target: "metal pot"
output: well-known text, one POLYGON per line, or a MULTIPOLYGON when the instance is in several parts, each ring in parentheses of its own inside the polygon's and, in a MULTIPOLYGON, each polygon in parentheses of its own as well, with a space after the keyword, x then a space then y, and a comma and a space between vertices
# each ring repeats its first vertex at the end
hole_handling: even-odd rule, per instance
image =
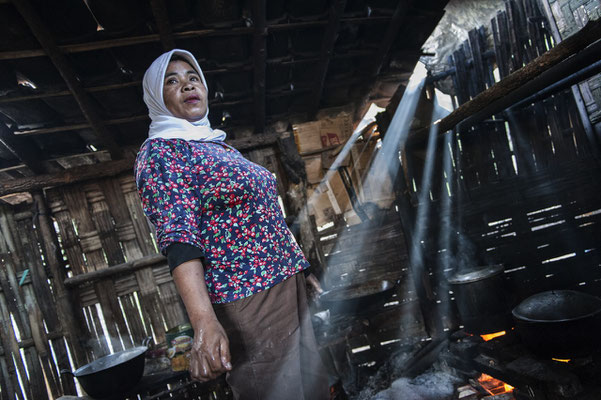
POLYGON ((521 302, 512 312, 514 318, 516 322, 516 330, 527 347, 539 356, 565 359, 589 355, 593 352, 598 351, 601 346, 598 337, 601 326, 601 299, 585 293, 571 290, 554 290, 536 294, 521 302))
POLYGON ((145 361, 145 357, 151 338, 144 339, 143 345, 122 351, 99 358, 79 368, 73 372, 66 370, 61 370, 61 373, 67 373, 76 377, 82 387, 88 395, 94 398, 105 398, 117 394, 125 393, 136 385, 140 380, 143 374, 145 361))
POLYGON ((455 274, 449 281, 454 293, 460 319, 466 331, 476 334, 484 334, 502 331, 510 328, 512 324, 510 311, 511 307, 507 297, 503 275, 504 269, 502 264, 483 267, 471 272, 455 274))
POLYGON ((367 282, 325 291, 319 296, 319 300, 323 307, 329 309, 331 313, 352 314, 359 314, 367 312, 374 307, 384 304, 395 292, 397 283, 389 280, 374 280, 367 282))

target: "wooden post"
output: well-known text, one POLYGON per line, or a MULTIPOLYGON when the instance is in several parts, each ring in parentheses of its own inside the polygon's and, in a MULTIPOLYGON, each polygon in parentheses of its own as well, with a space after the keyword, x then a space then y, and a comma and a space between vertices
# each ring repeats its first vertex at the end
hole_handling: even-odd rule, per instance
MULTIPOLYGON (((57 309, 57 316, 64 334, 71 349, 70 353, 76 365, 80 365, 84 364, 85 354, 81 341, 83 338, 83 333, 82 326, 85 325, 81 309, 72 306, 77 303, 64 285, 64 281, 66 275, 58 241, 49 212, 45 197, 41 191, 37 191, 32 194, 36 210, 36 214, 35 223, 39 231, 39 238, 43 254, 52 276, 53 288, 57 309)), ((65 395, 75 393, 67 390, 72 388, 63 387, 65 395)), ((64 383, 72 384, 72 379, 68 379, 63 375, 64 383)))

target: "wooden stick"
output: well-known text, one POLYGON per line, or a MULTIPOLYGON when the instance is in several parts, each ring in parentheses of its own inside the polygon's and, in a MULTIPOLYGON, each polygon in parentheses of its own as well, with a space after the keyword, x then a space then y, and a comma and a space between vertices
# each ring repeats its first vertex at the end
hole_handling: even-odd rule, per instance
MULTIPOLYGON (((545 81, 547 86, 564 77, 560 75, 555 75, 557 70, 553 71, 553 67, 563 68, 560 63, 577 53, 582 51, 585 57, 594 57, 595 51, 585 48, 601 38, 601 20, 591 21, 581 30, 531 62, 527 65, 521 68, 459 107, 446 117, 438 122, 438 131, 440 136, 468 118, 477 116, 480 120, 524 98, 540 89, 540 78, 537 83, 537 78, 548 70, 547 79, 551 76, 551 81, 545 81), (523 85, 530 90, 522 89, 523 85), (512 96, 517 92, 520 96, 512 96)), ((422 144, 427 138, 430 126, 409 134, 408 145, 422 144)), ((476 119, 474 117, 470 123, 475 123, 476 119)), ((596 43, 595 48, 600 45, 596 43)))

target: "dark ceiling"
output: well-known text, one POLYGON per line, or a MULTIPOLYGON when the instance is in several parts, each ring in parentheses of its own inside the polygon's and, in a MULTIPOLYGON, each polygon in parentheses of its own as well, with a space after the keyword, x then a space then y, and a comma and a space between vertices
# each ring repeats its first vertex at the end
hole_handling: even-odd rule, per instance
POLYGON ((419 57, 421 47, 442 16, 446 0, 402 1, 378 0, 137 0, 0 0, 0 179, 10 179, 63 169, 78 163, 92 163, 122 156, 120 150, 138 146, 145 139, 149 122, 141 93, 141 79, 147 66, 165 50, 175 47, 190 50, 198 59, 207 79, 210 93, 210 118, 213 125, 235 132, 239 126, 252 127, 256 133, 264 132, 266 124, 278 120, 310 120, 319 109, 352 104, 361 105, 368 98, 385 102, 408 77, 419 57))

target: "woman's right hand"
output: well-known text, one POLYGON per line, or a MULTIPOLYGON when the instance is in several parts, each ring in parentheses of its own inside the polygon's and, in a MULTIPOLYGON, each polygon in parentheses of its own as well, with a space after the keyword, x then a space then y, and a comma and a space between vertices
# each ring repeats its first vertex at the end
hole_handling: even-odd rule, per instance
POLYGON ((202 382, 208 381, 216 378, 223 373, 232 369, 231 360, 229 349, 229 341, 223 328, 216 318, 209 318, 201 320, 194 324, 194 328, 195 334, 190 356, 190 375, 192 379, 202 382))
POLYGON ((214 379, 223 373, 232 369, 228 338, 222 326, 215 315, 209 296, 204 277, 204 269, 200 259, 192 259, 181 264, 173 270, 173 278, 179 293, 183 301, 191 323, 195 333, 190 356, 190 374, 193 379, 203 382, 214 379))

